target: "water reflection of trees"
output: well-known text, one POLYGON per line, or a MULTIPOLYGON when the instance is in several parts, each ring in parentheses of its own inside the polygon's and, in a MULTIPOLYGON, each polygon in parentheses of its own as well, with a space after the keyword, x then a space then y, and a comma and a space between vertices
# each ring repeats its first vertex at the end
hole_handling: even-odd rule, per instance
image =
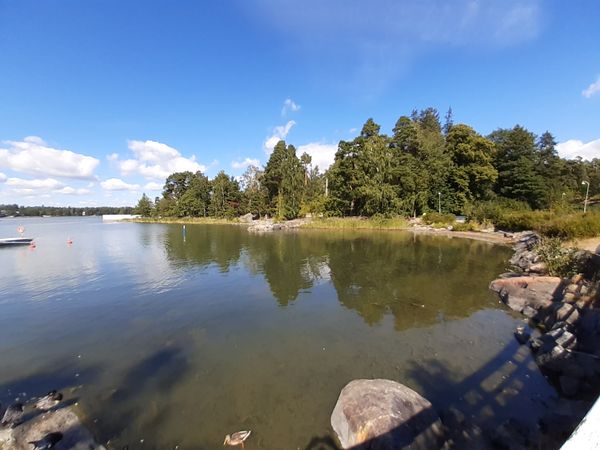
POLYGON ((207 226, 187 225, 184 233, 181 225, 167 226, 164 241, 166 253, 172 264, 179 266, 195 265, 205 267, 214 264, 218 266, 221 272, 227 272, 231 267, 239 262, 242 250, 245 246, 248 235, 246 231, 238 227, 213 225, 207 226))
POLYGON ((406 233, 382 233, 365 238, 361 237, 349 237, 344 239, 332 240, 328 243, 328 251, 332 282, 338 294, 339 301, 348 308, 356 310, 368 324, 377 324, 388 312, 393 315, 398 329, 430 323, 445 318, 463 317, 482 307, 487 294, 486 289, 488 281, 493 278, 500 268, 491 256, 496 249, 485 243, 473 241, 451 240, 442 237, 416 236, 406 233))
POLYGON ((427 324, 446 318, 464 317, 481 308, 487 296, 487 284, 502 268, 502 259, 494 255, 504 255, 503 250, 483 242, 399 233, 308 231, 289 233, 252 234, 241 228, 229 226, 188 226, 184 243, 180 227, 169 227, 165 240, 166 253, 172 262, 179 265, 193 264, 205 267, 215 263, 221 271, 228 271, 232 265, 242 264, 253 274, 263 274, 273 295, 282 307, 294 301, 301 291, 309 289, 319 280, 330 278, 342 305, 355 311, 370 325, 378 324, 387 314, 392 314, 398 329, 427 324))

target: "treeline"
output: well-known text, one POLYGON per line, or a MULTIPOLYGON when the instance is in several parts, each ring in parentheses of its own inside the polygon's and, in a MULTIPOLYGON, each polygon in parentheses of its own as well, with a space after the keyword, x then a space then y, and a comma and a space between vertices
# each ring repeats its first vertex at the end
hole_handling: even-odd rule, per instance
POLYGON ((8 204, 6 205, 0 205, 0 217, 15 216, 43 216, 47 215, 52 216, 88 216, 110 214, 133 214, 134 207, 85 207, 81 208, 69 207, 35 206, 20 206, 16 204, 8 204))
POLYGON ((367 120, 358 136, 350 141, 340 141, 333 165, 324 173, 312 166, 309 154, 297 156, 295 147, 280 140, 263 169, 251 165, 238 181, 221 171, 212 181, 201 173, 181 172, 167 177, 162 196, 152 201, 144 194, 136 210, 146 216, 193 216, 233 217, 250 212, 256 216, 268 215, 284 219, 291 219, 310 213, 329 216, 418 215, 430 211, 469 215, 478 205, 491 202, 517 209, 543 209, 581 201, 586 187, 582 182, 590 182, 590 197, 600 193, 600 159, 585 161, 581 159, 568 160, 558 157, 555 138, 549 131, 538 136, 519 125, 509 129, 498 129, 485 137, 466 124, 453 124, 451 109, 446 115, 443 125, 435 108, 429 108, 398 118, 390 136, 380 133, 380 126, 371 119, 367 120))

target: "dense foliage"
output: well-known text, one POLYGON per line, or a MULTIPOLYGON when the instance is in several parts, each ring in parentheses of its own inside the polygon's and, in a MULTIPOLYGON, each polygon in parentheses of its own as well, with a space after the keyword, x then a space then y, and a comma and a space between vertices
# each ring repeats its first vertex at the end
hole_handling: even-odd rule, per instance
POLYGON ((310 155, 297 156, 295 147, 282 140, 277 144, 264 168, 252 166, 237 180, 221 172, 211 181, 203 173, 180 172, 167 177, 162 196, 153 202, 143 196, 137 209, 141 214, 166 217, 233 217, 250 212, 255 218, 267 215, 281 219, 291 219, 311 213, 318 215, 368 217, 420 216, 425 213, 461 214, 484 225, 488 223, 503 223, 509 228, 518 229, 530 218, 539 218, 538 210, 567 211, 571 205, 580 205, 584 191, 582 181, 590 181, 590 196, 600 195, 600 161, 566 160, 557 155, 555 138, 548 131, 538 137, 520 125, 507 129, 499 129, 484 137, 467 124, 453 124, 451 109, 442 125, 434 107, 399 117, 390 136, 381 133, 380 126, 371 119, 367 120, 358 136, 350 141, 340 141, 333 165, 324 173, 312 166, 310 155))

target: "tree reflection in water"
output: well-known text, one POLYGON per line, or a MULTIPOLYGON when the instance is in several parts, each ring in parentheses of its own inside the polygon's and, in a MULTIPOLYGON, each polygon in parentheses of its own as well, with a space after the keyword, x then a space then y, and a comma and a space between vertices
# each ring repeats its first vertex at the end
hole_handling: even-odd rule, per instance
POLYGON ((205 268, 215 264, 222 273, 240 265, 253 274, 263 274, 274 297, 280 306, 286 306, 297 299, 301 291, 311 289, 316 282, 329 281, 336 290, 339 302, 345 307, 355 311, 370 325, 378 324, 387 315, 392 314, 398 330, 435 323, 441 320, 465 317, 478 310, 491 305, 495 298, 487 292, 487 284, 503 267, 498 265, 497 253, 508 255, 508 250, 484 242, 413 234, 409 232, 344 232, 307 230, 258 234, 249 233, 243 227, 208 225, 187 225, 187 240, 183 241, 180 226, 170 226, 165 238, 165 249, 171 264, 198 266, 205 268))

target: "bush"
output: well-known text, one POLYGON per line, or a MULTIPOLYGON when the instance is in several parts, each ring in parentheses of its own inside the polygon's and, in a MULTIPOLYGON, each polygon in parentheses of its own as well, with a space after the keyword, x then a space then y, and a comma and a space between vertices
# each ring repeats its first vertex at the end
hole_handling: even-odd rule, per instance
POLYGON ((482 223, 486 221, 496 223, 501 220, 504 215, 510 213, 532 211, 527 203, 515 200, 502 198, 498 198, 492 201, 486 201, 474 204, 472 204, 465 208, 465 213, 469 219, 482 223))
POLYGON ((579 213, 567 215, 558 215, 543 223, 539 224, 537 229, 541 234, 552 237, 557 237, 565 239, 584 238, 600 236, 600 212, 589 212, 585 214, 579 213))
POLYGON ((479 222, 473 221, 467 221, 463 223, 456 222, 453 226, 453 231, 481 231, 482 229, 489 228, 490 224, 480 224, 479 222))
POLYGON ((535 247, 534 251, 538 253, 543 262, 548 266, 548 270, 551 275, 563 277, 570 277, 578 273, 578 263, 575 255, 577 250, 573 248, 565 248, 563 245, 563 240, 558 238, 543 237, 535 247))
POLYGON ((494 222, 497 227, 506 230, 514 231, 533 230, 539 231, 542 224, 546 223, 553 218, 555 214, 549 211, 519 211, 515 212, 505 212, 498 218, 494 222))
POLYGON ((453 225, 456 219, 453 214, 446 214, 442 213, 442 214, 435 212, 429 212, 423 215, 423 222, 428 225, 433 225, 444 226, 453 225))

